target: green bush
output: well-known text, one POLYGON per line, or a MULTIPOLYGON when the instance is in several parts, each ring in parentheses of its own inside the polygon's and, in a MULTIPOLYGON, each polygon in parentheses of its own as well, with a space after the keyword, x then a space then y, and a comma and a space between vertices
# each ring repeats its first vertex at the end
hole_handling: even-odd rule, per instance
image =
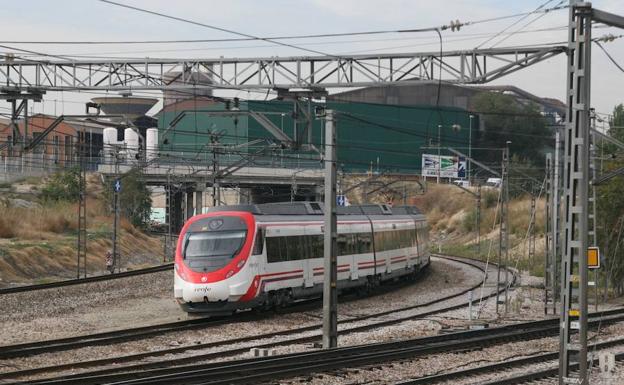
POLYGON ((476 209, 472 209, 463 217, 462 224, 462 228, 464 232, 471 232, 475 231, 476 227, 476 209))
POLYGON ((41 198, 45 201, 66 201, 73 202, 78 200, 80 189, 80 170, 77 168, 71 168, 61 172, 57 173, 51 176, 51 177, 46 184, 41 190, 41 198))
MULTIPOLYGON (((127 218, 135 227, 146 228, 149 222, 151 213, 151 195, 141 174, 138 170, 134 169, 121 176, 121 181, 122 187, 119 196, 119 204, 120 216, 127 218)), ((105 197, 111 209, 114 207, 113 200, 114 195, 113 186, 115 178, 108 178, 105 188, 105 197)))
POLYGON ((497 191, 499 190, 490 190, 482 189, 482 201, 486 209, 487 208, 494 207, 497 205, 499 192, 497 191))

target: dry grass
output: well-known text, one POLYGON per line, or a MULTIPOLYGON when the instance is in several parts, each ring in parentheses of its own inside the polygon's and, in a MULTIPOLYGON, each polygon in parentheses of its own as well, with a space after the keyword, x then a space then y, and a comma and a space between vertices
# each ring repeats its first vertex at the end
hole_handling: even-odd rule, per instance
MULTIPOLYGON (((64 202, 54 203, 47 203, 42 207, 24 208, 8 207, 0 202, 0 282, 18 282, 47 279, 58 277, 70 278, 75 276, 77 220, 77 204, 64 202)), ((99 178, 91 174, 88 178, 87 199, 87 263, 89 274, 102 273, 105 269, 105 254, 112 246, 112 227, 113 219, 102 198, 102 187, 99 178)), ((133 268, 155 264, 162 261, 162 244, 160 239, 148 236, 122 218, 118 235, 118 246, 124 267, 133 268)), ((18 196, 25 199, 32 199, 32 195, 18 196)))
MULTIPOLYGON (((475 234, 475 200, 471 195, 453 186, 447 185, 430 185, 427 193, 415 200, 415 204, 421 208, 427 216, 431 230, 431 236, 435 241, 444 230, 445 234, 444 241, 444 248, 447 252, 476 257, 474 244, 475 234)), ((536 202, 535 232, 536 236, 536 252, 534 260, 528 260, 527 232, 531 217, 531 200, 529 196, 523 196, 510 200, 508 214, 510 250, 510 255, 515 264, 521 269, 530 271, 531 275, 542 275, 543 244, 544 240, 545 202, 543 198, 536 202)), ((482 252, 488 249, 492 241, 494 255, 498 249, 499 228, 495 221, 498 217, 496 198, 490 199, 490 205, 486 204, 482 194, 481 228, 482 252)))
POLYGON ((62 234, 76 230, 77 226, 75 210, 71 210, 74 206, 70 204, 59 203, 51 206, 34 208, 29 209, 25 208, 6 207, 2 209, 2 214, 0 217, 0 238, 16 238, 32 240, 37 239, 46 239, 52 234, 62 234))

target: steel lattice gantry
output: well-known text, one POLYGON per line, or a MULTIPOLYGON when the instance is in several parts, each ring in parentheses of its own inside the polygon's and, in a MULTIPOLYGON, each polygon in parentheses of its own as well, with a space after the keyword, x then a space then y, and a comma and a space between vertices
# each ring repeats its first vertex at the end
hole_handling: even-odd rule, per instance
POLYGON ((589 288, 587 256, 587 249, 589 245, 589 222, 590 144, 591 48, 592 42, 591 33, 593 21, 624 28, 624 17, 593 9, 590 3, 570 0, 566 98, 568 109, 566 116, 564 156, 564 207, 563 214, 565 221, 563 233, 561 288, 561 318, 559 368, 559 384, 588 384, 588 359, 593 360, 588 354, 587 338, 588 318, 588 292, 589 288), (578 372, 574 365, 578 363, 578 372))
POLYGON ((197 89, 205 88, 230 89, 286 88, 315 87, 323 88, 338 87, 359 87, 438 79, 455 83, 486 83, 567 51, 565 46, 539 46, 518 48, 501 48, 440 52, 353 55, 349 56, 303 56, 229 59, 225 58, 211 59, 75 60, 66 59, 42 60, 23 59, 16 56, 7 56, 0 60, 0 85, 5 91, 13 89, 33 89, 43 91, 82 90, 130 90, 197 89))

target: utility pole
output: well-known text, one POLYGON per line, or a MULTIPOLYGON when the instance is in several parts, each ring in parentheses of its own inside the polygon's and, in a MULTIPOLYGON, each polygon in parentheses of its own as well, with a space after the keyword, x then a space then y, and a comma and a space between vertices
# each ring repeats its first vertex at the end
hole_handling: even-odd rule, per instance
POLYGON ((562 178, 560 177, 562 169, 561 157, 562 141, 561 131, 558 126, 556 130, 555 141, 555 149, 553 169, 552 220, 553 242, 552 246, 553 264, 552 284, 554 288, 553 294, 553 314, 557 313, 557 303, 560 298, 560 274, 562 257, 561 256, 561 184, 562 178))
POLYGON ((481 186, 480 183, 477 187, 476 204, 476 242, 477 258, 480 257, 481 253, 480 242, 480 235, 481 213, 481 186))
POLYGON ((337 289, 336 285, 337 277, 337 226, 336 203, 336 142, 335 124, 332 110, 325 110, 325 117, 326 124, 325 135, 325 152, 324 161, 325 165, 324 224, 324 271, 323 298, 323 346, 325 349, 337 347, 337 289))
POLYGON ((86 203, 86 163, 86 157, 84 153, 85 145, 85 134, 84 129, 78 133, 78 145, 79 181, 79 188, 78 221, 77 254, 77 278, 80 278, 81 270, 81 259, 82 263, 83 275, 85 279, 87 275, 86 261, 87 245, 86 203))
POLYGON ((438 145, 437 143, 438 150, 437 159, 438 157, 438 164, 437 162, 438 167, 437 178, 437 182, 435 183, 439 184, 440 183, 441 169, 441 162, 442 164, 441 157, 441 131, 442 125, 438 124, 438 145))
POLYGON ((467 166, 468 179, 470 187, 472 185, 471 174, 471 167, 472 151, 472 137, 473 123, 474 115, 470 113, 469 118, 470 123, 469 132, 469 143, 468 156, 469 158, 467 166))
POLYGON ((213 158, 212 188, 213 207, 220 205, 220 188, 218 180, 217 175, 219 171, 218 158, 218 151, 219 139, 217 133, 212 133, 210 137, 211 142, 212 146, 213 158))
POLYGON ((120 273, 120 262, 118 256, 117 240, 118 236, 119 216, 119 192, 121 187, 121 183, 119 177, 119 148, 115 146, 115 152, 114 156, 115 162, 114 166, 115 172, 115 179, 113 183, 113 209, 114 213, 113 224, 112 247, 113 261, 113 266, 112 271, 114 272, 116 268, 120 273))
MULTIPOLYGON (((590 237, 589 241, 590 245, 595 247, 598 246, 597 239, 596 206, 597 208, 596 193, 596 184, 590 183, 591 189, 589 201, 590 209, 588 214, 589 220, 588 224, 590 229, 588 233, 590 237)), ((596 129, 596 118, 595 109, 591 108, 590 111, 590 119, 592 132, 590 136, 591 139, 590 144, 589 167, 592 180, 596 180, 597 175, 596 160, 596 136, 594 133, 596 129)), ((593 282, 588 282, 589 286, 594 286, 594 310, 598 312, 598 269, 593 269, 593 282)))
POLYGON ((535 240, 536 207, 536 197, 532 192, 531 196, 530 209, 529 237, 528 235, 528 257, 529 263, 533 263, 535 258, 535 244, 536 238, 535 240))
POLYGON ((544 275, 544 314, 548 314, 550 309, 554 315, 555 311, 554 301, 555 297, 554 285, 555 285, 554 240, 554 230, 551 219, 553 215, 553 192, 554 188, 553 181, 553 169, 552 154, 548 153, 546 156, 546 186, 545 190, 546 200, 545 214, 546 212, 545 225, 545 234, 544 275))
MULTIPOLYGON (((507 141, 506 146, 502 152, 501 193, 500 219, 499 236, 499 251, 497 275, 497 282, 498 288, 500 288, 501 274, 501 266, 505 271, 505 276, 504 280, 505 284, 504 297, 505 309, 504 311, 507 315, 508 307, 508 291, 509 277, 507 268, 508 262, 508 222, 507 218, 508 208, 508 189, 509 179, 508 175, 509 161, 509 147, 510 141, 507 141)), ((499 290, 497 290, 496 311, 499 315, 499 290)))

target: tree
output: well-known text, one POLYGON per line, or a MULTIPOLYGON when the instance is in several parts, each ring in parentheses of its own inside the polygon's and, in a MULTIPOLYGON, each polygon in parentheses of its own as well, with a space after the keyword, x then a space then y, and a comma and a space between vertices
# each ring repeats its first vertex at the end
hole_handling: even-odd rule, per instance
MULTIPOLYGON (((542 116, 538 106, 534 103, 522 104, 512 96, 500 93, 490 92, 482 92, 475 99, 474 107, 483 122, 484 130, 479 133, 474 147, 489 148, 501 148, 505 146, 507 141, 511 141, 510 152, 519 162, 532 163, 538 166, 543 166, 545 154, 553 145, 553 135, 547 124, 547 120, 542 116)), ((501 158, 499 151, 478 150, 473 152, 480 160, 499 163, 501 158)))
MULTIPOLYGON (((624 291, 624 200, 621 195, 624 190, 624 177, 618 176, 597 187, 597 194, 598 242, 606 259, 606 266, 602 270, 604 275, 621 295, 624 291)), ((602 154, 603 161, 598 162, 599 174, 624 167, 624 161, 616 153, 623 151, 612 144, 598 142, 598 154, 602 154)), ((624 104, 619 104, 614 109, 608 132, 610 136, 620 141, 624 141, 624 104)))
MULTIPOLYGON (((134 226, 138 227, 145 228, 149 222, 151 213, 151 194, 145 183, 139 170, 135 168, 127 173, 122 175, 121 180, 122 187, 119 196, 119 205, 120 215, 127 218, 134 226)), ((113 186, 114 178, 107 181, 107 185, 105 189, 105 196, 111 207, 113 207, 113 196, 114 198, 113 186)))
POLYGON ((77 166, 64 171, 53 174, 42 189, 41 192, 41 198, 46 201, 65 201, 74 202, 78 200, 80 189, 80 170, 77 166))

